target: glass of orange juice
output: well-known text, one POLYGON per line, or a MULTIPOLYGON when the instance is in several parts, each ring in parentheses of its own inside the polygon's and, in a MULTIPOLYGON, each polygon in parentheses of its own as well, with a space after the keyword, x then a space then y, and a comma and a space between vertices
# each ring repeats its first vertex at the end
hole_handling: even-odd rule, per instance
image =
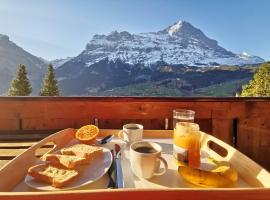
POLYGON ((178 122, 175 124, 173 140, 174 148, 174 157, 181 163, 185 165, 186 164, 191 167, 194 168, 199 168, 200 166, 200 136, 201 138, 200 132, 199 125, 195 123, 191 122, 178 122))

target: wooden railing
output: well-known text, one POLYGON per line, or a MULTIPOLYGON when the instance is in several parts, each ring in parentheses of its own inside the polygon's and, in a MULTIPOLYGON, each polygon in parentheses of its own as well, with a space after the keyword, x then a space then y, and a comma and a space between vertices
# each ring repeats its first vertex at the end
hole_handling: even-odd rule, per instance
POLYGON ((91 123, 96 124, 101 128, 121 128, 123 124, 130 122, 142 123, 146 129, 172 129, 172 110, 176 108, 184 108, 191 109, 196 111, 196 122, 200 124, 201 130, 213 135, 232 145, 245 154, 269 170, 270 170, 270 159, 268 158, 270 154, 270 99, 264 98, 162 98, 140 97, 54 97, 0 97, 0 141, 15 139, 20 140, 28 138, 35 138, 41 135, 45 136, 57 130, 69 127, 77 128, 83 125, 91 123))

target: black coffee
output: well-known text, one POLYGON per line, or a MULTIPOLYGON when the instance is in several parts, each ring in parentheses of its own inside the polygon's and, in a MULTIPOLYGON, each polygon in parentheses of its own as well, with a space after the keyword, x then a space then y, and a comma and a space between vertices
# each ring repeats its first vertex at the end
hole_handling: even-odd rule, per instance
POLYGON ((125 128, 128 129, 135 130, 140 128, 135 126, 133 127, 129 127, 125 128))
POLYGON ((150 147, 137 147, 139 148, 135 148, 134 150, 140 153, 153 153, 157 152, 154 148, 150 147))

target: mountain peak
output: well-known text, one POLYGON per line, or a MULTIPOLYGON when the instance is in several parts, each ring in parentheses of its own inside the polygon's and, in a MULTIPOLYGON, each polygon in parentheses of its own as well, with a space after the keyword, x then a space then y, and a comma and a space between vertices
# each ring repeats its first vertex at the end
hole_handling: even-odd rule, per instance
POLYGON ((193 36, 198 37, 205 37, 205 36, 201 30, 193 26, 193 25, 186 21, 179 20, 172 25, 162 31, 170 35, 171 37, 176 36, 182 36, 189 37, 193 35, 193 36))
POLYGON ((177 32, 180 30, 184 23, 185 22, 180 20, 178 21, 172 25, 167 28, 167 32, 168 32, 170 36, 172 36, 177 32))
POLYGON ((242 52, 241 55, 248 57, 252 56, 250 54, 246 52, 242 52))

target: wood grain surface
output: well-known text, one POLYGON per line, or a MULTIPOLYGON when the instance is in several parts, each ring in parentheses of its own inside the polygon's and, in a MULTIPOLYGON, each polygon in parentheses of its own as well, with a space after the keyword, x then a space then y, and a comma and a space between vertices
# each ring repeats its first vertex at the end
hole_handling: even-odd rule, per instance
POLYGON ((168 120, 168 128, 172 130, 172 109, 179 108, 191 109, 196 112, 195 121, 200 124, 201 130, 213 135, 234 146, 254 160, 269 170, 270 170, 270 159, 266 159, 264 155, 269 155, 270 151, 270 98, 168 98, 162 97, 158 98, 148 97, 16 97, 0 97, 0 142, 5 140, 12 139, 17 141, 25 138, 38 140, 46 136, 38 133, 46 131, 50 133, 69 127, 76 128, 86 124, 96 124, 101 128, 110 128, 117 129, 121 128, 123 124, 132 122, 144 124, 145 129, 165 129, 166 125, 165 121, 168 120))

